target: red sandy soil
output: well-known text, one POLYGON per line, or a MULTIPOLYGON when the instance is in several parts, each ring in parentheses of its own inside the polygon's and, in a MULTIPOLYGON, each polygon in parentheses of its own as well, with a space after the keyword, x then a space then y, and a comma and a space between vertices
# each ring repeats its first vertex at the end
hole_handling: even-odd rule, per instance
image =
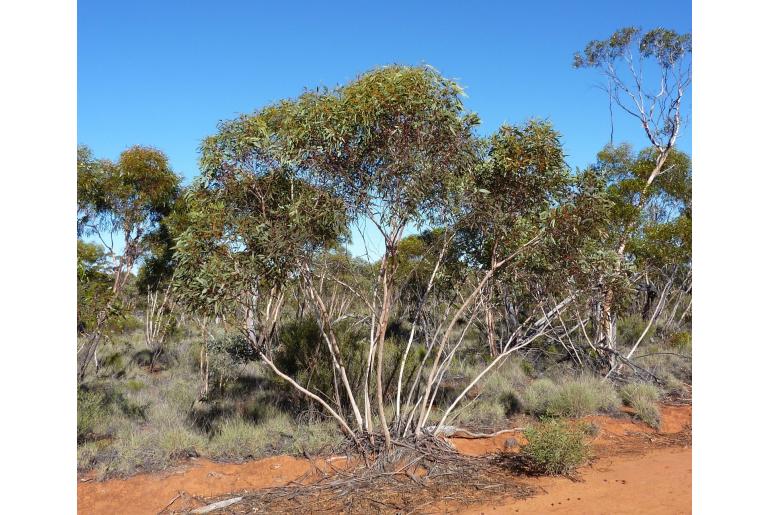
MULTIPOLYGON (((87 476, 78 482, 78 514, 108 514, 135 515, 156 514, 169 506, 175 510, 192 509, 203 505, 190 497, 210 497, 233 492, 283 486, 309 472, 312 466, 308 459, 285 456, 277 456, 239 464, 219 463, 203 459, 191 461, 173 470, 161 473, 139 474, 126 479, 116 479, 98 482, 87 476)), ((315 461, 319 468, 330 469, 322 458, 315 461)), ((343 457, 336 465, 338 469, 345 461, 343 457)))
POLYGON ((536 478, 525 481, 543 490, 543 494, 521 500, 502 501, 487 505, 477 506, 460 512, 464 514, 596 514, 614 515, 619 514, 691 514, 691 482, 692 476, 691 463, 692 455, 691 448, 672 447, 652 450, 638 455, 600 458, 590 466, 579 469, 580 482, 561 477, 536 478))
MULTIPOLYGON (((661 410, 661 426, 659 431, 628 418, 615 418, 599 415, 586 417, 582 420, 596 425, 600 430, 591 444, 596 458, 590 465, 580 468, 577 475, 578 480, 562 477, 526 478, 524 482, 540 490, 542 494, 526 499, 504 500, 460 510, 460 514, 575 514, 607 515, 624 514, 691 514, 692 484, 692 451, 690 447, 673 447, 651 448, 659 440, 686 430, 691 423, 692 406, 664 406, 661 410)), ((505 441, 512 436, 521 444, 526 442, 522 435, 509 433, 490 439, 466 440, 453 440, 454 445, 462 452, 475 455, 505 451, 505 441)))
MULTIPOLYGON (((598 427, 599 431, 592 444, 596 458, 591 464, 578 470, 577 480, 561 477, 523 478, 544 493, 524 500, 504 500, 471 508, 457 508, 452 511, 468 514, 539 513, 581 514, 679 514, 691 512, 691 448, 678 446, 668 447, 665 443, 666 437, 686 430, 691 423, 691 406, 664 406, 661 411, 661 429, 657 431, 629 418, 615 418, 597 415, 584 418, 598 427)), ((309 472, 313 467, 309 460, 285 456, 278 456, 240 464, 224 464, 202 459, 192 460, 165 473, 141 474, 129 478, 97 482, 91 474, 78 479, 78 514, 156 514, 168 507, 175 511, 192 509, 201 505, 194 497, 212 497, 232 493, 285 485, 309 472)), ((461 453, 476 455, 497 452, 518 452, 518 447, 509 448, 512 437, 520 444, 527 442, 520 433, 505 433, 492 438, 473 439, 457 438, 450 439, 461 453)), ((324 459, 315 460, 315 466, 330 470, 324 459)), ((335 468, 345 465, 344 458, 336 458, 335 468)))

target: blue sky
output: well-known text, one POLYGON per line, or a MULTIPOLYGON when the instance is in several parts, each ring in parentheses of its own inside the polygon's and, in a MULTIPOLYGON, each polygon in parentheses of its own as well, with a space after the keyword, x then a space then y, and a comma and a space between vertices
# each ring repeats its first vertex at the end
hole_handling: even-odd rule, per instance
MULTIPOLYGON (((617 1, 463 2, 444 1, 416 2, 389 1, 371 2, 144 1, 114 2, 79 0, 78 5, 78 142, 89 145, 97 157, 116 158, 121 151, 132 144, 152 145, 168 153, 172 167, 188 181, 197 174, 198 146, 203 137, 215 133, 217 122, 299 93, 306 87, 338 85, 373 67, 388 64, 431 64, 444 75, 457 80, 467 90, 466 107, 480 114, 483 133, 493 132, 502 122, 517 123, 532 117, 548 118, 560 132, 570 165, 582 167, 592 162, 597 151, 609 140, 610 126, 606 95, 594 86, 600 81, 596 72, 571 69, 572 54, 592 39, 605 38, 617 28, 628 25, 661 26, 684 32, 691 32, 691 3, 683 0, 634 3, 617 1)), ((639 125, 615 111, 615 139, 640 147, 646 143, 639 125)), ((691 133, 689 125, 680 137, 679 148, 691 153, 691 133)))

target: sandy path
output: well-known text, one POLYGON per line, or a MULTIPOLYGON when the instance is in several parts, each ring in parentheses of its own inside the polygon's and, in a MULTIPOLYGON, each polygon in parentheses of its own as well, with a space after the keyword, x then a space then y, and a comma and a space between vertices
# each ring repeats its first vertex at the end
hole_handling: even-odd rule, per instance
MULTIPOLYGON (((173 501, 171 508, 175 510, 190 509, 203 505, 190 496, 210 497, 224 494, 284 485, 299 478, 311 469, 310 461, 289 456, 277 456, 239 464, 218 463, 202 459, 193 461, 167 472, 150 474, 139 474, 126 479, 116 479, 102 482, 92 481, 78 483, 78 514, 140 515, 156 514, 173 501)), ((316 460, 317 465, 328 470, 322 460, 316 460)), ((335 464, 339 469, 343 460, 335 464)))
POLYGON ((580 483, 563 477, 536 479, 528 482, 545 490, 544 494, 522 500, 506 501, 492 505, 477 506, 460 513, 468 514, 544 514, 548 513, 597 515, 604 514, 654 514, 667 515, 691 513, 691 463, 692 455, 691 448, 666 448, 653 450, 641 455, 600 458, 591 466, 580 470, 580 483))

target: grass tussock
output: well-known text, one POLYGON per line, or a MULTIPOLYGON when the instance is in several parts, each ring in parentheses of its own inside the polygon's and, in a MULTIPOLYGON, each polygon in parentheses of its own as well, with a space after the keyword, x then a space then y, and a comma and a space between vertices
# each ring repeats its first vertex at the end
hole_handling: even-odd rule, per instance
MULTIPOLYGON (((462 426, 478 428, 492 428, 505 425, 508 418, 522 411, 521 393, 530 381, 526 362, 513 358, 505 361, 494 369, 489 371, 479 383, 478 391, 470 393, 463 404, 450 416, 448 423, 462 426)), ((470 364, 458 362, 452 370, 452 376, 458 379, 458 384, 463 386, 473 379, 486 367, 485 363, 470 364)), ((438 422, 443 414, 439 409, 431 413, 429 420, 433 422, 438 422)), ((452 401, 461 388, 458 388, 446 400, 452 401)))
POLYGON ((522 450, 523 455, 531 461, 537 471, 549 475, 568 474, 587 460, 589 453, 589 448, 585 440, 585 432, 581 427, 572 426, 561 420, 551 419, 538 426, 525 431, 528 443, 522 450))
POLYGON ((341 446, 346 441, 336 422, 327 421, 307 424, 299 424, 294 429, 292 445, 292 450, 296 453, 307 453, 312 455, 329 452, 341 446))
POLYGON ((275 413, 272 417, 267 418, 263 423, 256 423, 239 418, 232 418, 224 421, 211 440, 209 447, 210 456, 214 458, 239 461, 247 459, 271 454, 276 451, 281 441, 293 439, 294 429, 291 420, 284 414, 275 413))
POLYGON ((660 424, 660 414, 658 406, 658 402, 660 397, 660 391, 654 385, 647 383, 630 383, 621 388, 620 393, 624 403, 634 409, 638 417, 644 422, 654 428, 658 428, 660 424))
POLYGON ((593 376, 584 375, 577 378, 565 380, 559 384, 547 378, 539 379, 531 383, 525 390, 523 396, 524 409, 530 414, 541 417, 579 417, 601 412, 614 412, 618 410, 621 404, 620 398, 612 386, 593 376))

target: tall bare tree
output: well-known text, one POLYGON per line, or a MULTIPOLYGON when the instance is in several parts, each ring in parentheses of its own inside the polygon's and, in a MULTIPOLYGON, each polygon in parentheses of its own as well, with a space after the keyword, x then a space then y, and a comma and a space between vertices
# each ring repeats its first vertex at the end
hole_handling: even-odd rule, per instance
MULTIPOLYGON (((658 28, 645 32, 636 27, 626 27, 618 30, 605 40, 590 41, 583 51, 575 54, 573 64, 574 68, 595 68, 601 72, 606 81, 604 88, 612 103, 639 122, 656 153, 653 166, 647 171, 644 184, 635 201, 634 207, 638 214, 643 210, 649 198, 650 187, 660 175, 666 173, 666 163, 675 146, 682 127, 686 120, 682 109, 685 96, 691 83, 691 61, 692 43, 690 34, 680 34, 673 30, 658 28)), ((616 290, 607 283, 600 306, 600 338, 611 351, 615 349, 614 310, 616 290)), ((629 237, 637 227, 642 216, 637 216, 635 222, 628 225, 621 236, 616 249, 617 259, 616 272, 620 271, 629 237)))

